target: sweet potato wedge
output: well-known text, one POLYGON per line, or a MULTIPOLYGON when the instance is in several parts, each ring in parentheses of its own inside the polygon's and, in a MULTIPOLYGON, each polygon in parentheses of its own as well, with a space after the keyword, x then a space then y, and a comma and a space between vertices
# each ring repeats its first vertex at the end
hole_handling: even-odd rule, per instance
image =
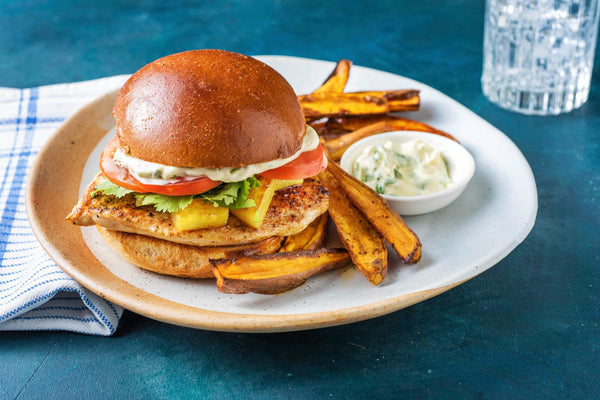
POLYGON ((378 91, 346 92, 342 93, 334 92, 321 92, 298 96, 305 117, 313 120, 319 118, 348 115, 362 115, 385 114, 398 111, 414 111, 419 109, 419 101, 418 91, 410 90, 400 90, 398 91, 378 91))
POLYGON ((318 127, 320 131, 324 136, 336 134, 338 135, 357 130, 369 125, 379 122, 384 122, 388 124, 390 131, 405 130, 419 131, 433 133, 443 136, 458 142, 456 138, 450 134, 427 124, 395 115, 373 115, 371 116, 353 116, 330 118, 326 121, 320 122, 318 127))
POLYGON ((287 252, 301 250, 314 250, 323 247, 327 233, 328 214, 324 213, 316 219, 302 231, 294 235, 285 237, 282 247, 279 250, 279 252, 287 252))
POLYGON ((315 119, 326 117, 342 115, 360 115, 383 114, 388 112, 388 106, 387 102, 384 98, 352 93, 321 92, 298 96, 305 117, 315 119))
POLYGON ((326 138, 330 136, 337 136, 338 131, 334 132, 329 132, 327 129, 327 121, 326 119, 322 119, 318 121, 314 120, 307 120, 307 124, 311 126, 317 133, 320 137, 322 137, 326 138))
POLYGON ((220 292, 235 294, 253 293, 264 294, 276 294, 285 292, 300 286, 310 277, 320 273, 345 266, 350 263, 351 259, 347 251, 343 249, 328 249, 322 248, 317 250, 308 250, 237 258, 216 260, 211 261, 211 268, 217 279, 217 287, 220 292))
POLYGON ((415 263, 420 260, 421 250, 420 251, 421 244, 417 235, 409 228, 401 217, 394 211, 390 207, 386 200, 366 185, 344 171, 330 158, 327 169, 336 179, 350 200, 365 216, 375 228, 395 250, 400 258, 406 263, 415 263))
POLYGON ((366 125, 354 131, 326 141, 325 144, 325 148, 331 158, 336 161, 340 160, 343 154, 350 145, 363 138, 379 133, 390 131, 389 125, 385 121, 381 121, 366 125))
POLYGON ((417 111, 420 107, 420 95, 418 90, 410 89, 403 90, 379 91, 366 91, 354 92, 354 93, 377 98, 382 98, 386 100, 388 104, 388 112, 413 111, 417 111))
POLYGON ((352 64, 351 60, 340 59, 335 68, 327 79, 320 87, 316 89, 313 93, 332 92, 337 92, 339 93, 343 92, 347 82, 352 64))
POLYGON ((378 285, 384 278, 387 272, 388 265, 387 258, 387 248, 382 236, 356 207, 349 200, 337 181, 326 169, 317 177, 327 188, 330 194, 329 214, 334 222, 341 240, 356 266, 372 285, 378 285))

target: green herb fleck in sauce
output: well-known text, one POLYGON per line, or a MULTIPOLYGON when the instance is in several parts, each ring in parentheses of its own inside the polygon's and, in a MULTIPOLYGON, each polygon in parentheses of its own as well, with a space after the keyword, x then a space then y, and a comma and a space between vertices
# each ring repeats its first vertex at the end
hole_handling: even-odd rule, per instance
POLYGON ((437 192, 445 189, 451 181, 447 164, 441 152, 433 148, 421 140, 414 140, 400 144, 395 144, 390 141, 383 144, 375 144, 364 149, 354 162, 352 174, 365 183, 378 193, 399 196, 418 196, 437 192))

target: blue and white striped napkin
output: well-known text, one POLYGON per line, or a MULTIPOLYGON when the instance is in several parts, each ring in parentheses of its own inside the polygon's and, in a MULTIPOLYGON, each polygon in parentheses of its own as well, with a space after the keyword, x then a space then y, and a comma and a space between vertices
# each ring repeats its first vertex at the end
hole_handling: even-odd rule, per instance
POLYGON ((121 86, 128 76, 116 76, 85 82, 53 85, 24 89, 0 88, 0 323, 0 330, 60 330, 99 335, 111 335, 115 332, 123 309, 103 299, 84 288, 65 273, 53 262, 36 240, 27 220, 25 205, 25 189, 28 172, 36 155, 44 143, 60 125, 67 118, 84 105, 108 91, 121 86))

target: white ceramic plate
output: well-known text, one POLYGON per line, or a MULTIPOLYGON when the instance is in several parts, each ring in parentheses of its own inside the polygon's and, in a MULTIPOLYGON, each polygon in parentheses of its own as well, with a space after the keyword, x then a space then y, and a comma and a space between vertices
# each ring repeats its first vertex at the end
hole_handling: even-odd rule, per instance
MULTIPOLYGON (((162 321, 205 329, 254 332, 298 330, 337 325, 370 318, 395 311, 443 292, 479 274, 498 262, 523 241, 534 225, 537 209, 537 191, 532 171, 520 151, 504 134, 452 99, 421 83, 390 73, 354 66, 346 90, 415 88, 421 90, 421 111, 406 114, 411 118, 430 124, 457 137, 475 159, 478 170, 462 195, 447 208, 428 214, 404 219, 419 236, 423 244, 422 261, 416 265, 402 265, 390 250, 390 265, 387 277, 381 285, 373 287, 353 268, 331 272, 312 278, 302 287, 278 296, 220 294, 211 280, 199 281, 163 276, 140 270, 123 261, 105 244, 93 227, 79 228, 68 225, 62 219, 75 203, 78 196, 97 171, 99 154, 108 139, 106 122, 116 92, 112 92, 84 108, 61 128, 40 153, 29 182, 28 197, 31 223, 42 244, 55 261, 86 287, 112 301, 134 311, 162 321), (62 156, 84 152, 81 164, 57 165, 62 156), (65 185, 65 176, 76 175, 66 181, 69 188, 61 198, 52 194, 53 182, 65 185), (56 207, 47 207, 39 198, 49 198, 56 207)), ((259 58, 280 72, 299 94, 311 92, 329 75, 335 64, 330 62, 279 56, 260 56, 259 58)))

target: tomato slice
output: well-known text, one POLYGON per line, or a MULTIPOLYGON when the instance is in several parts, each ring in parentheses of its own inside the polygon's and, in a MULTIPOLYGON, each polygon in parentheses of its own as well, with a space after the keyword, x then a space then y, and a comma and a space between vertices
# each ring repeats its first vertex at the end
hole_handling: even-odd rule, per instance
MULTIPOLYGON (((116 164, 113 159, 113 155, 118 147, 118 139, 115 135, 110 141, 102 152, 100 167, 104 175, 112 182, 124 188, 141 193, 154 193, 172 196, 200 194, 217 186, 223 182, 210 180, 207 176, 189 180, 182 180, 164 185, 145 184, 136 179, 127 169, 116 164)), ((284 165, 259 174, 268 178, 290 180, 307 178, 318 174, 327 167, 327 159, 320 144, 313 150, 301 153, 299 157, 284 165)))
POLYGON ((327 159, 320 143, 315 149, 300 154, 297 158, 282 166, 260 173, 260 175, 273 179, 282 179, 286 180, 301 179, 311 177, 317 175, 327 167, 327 159))
POLYGON ((201 177, 190 180, 182 180, 164 185, 160 185, 144 184, 131 175, 127 169, 116 164, 113 159, 113 155, 118 147, 118 139, 115 135, 102 152, 100 163, 100 167, 104 175, 113 183, 127 189, 142 193, 154 193, 172 196, 189 195, 199 194, 218 186, 221 182, 212 180, 206 177, 201 177))

